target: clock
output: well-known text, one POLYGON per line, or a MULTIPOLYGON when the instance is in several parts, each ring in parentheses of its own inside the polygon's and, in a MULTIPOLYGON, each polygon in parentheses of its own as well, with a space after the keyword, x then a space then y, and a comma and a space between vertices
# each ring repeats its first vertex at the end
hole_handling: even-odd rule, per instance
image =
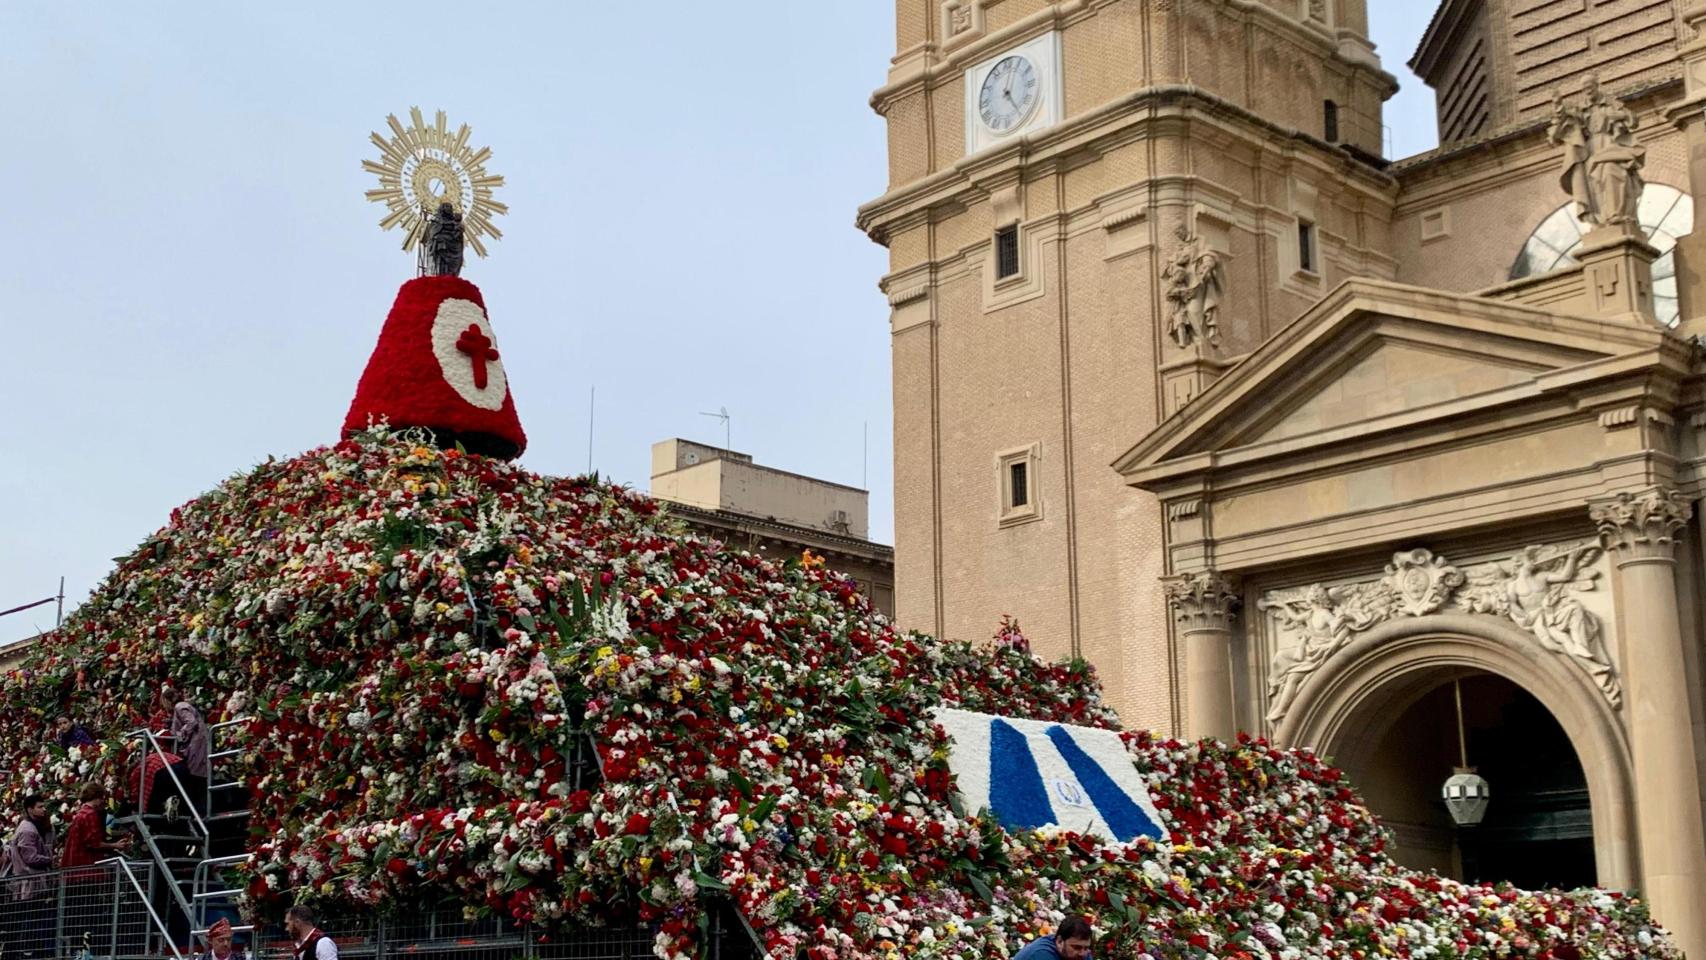
POLYGON ((1029 58, 1019 54, 1003 57, 988 71, 978 95, 978 113, 987 128, 998 135, 1004 135, 1015 130, 1029 118, 1040 99, 1041 90, 1037 68, 1029 58))

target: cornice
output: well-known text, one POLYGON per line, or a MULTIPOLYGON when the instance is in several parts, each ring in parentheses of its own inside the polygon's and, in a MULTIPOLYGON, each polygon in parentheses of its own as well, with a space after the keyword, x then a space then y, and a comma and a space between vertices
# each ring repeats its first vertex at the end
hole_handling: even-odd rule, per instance
MULTIPOLYGON (((1389 168, 1390 172, 1401 180, 1424 171, 1433 172, 1441 167, 1452 166, 1468 157, 1469 162, 1479 161, 1500 146, 1534 137, 1543 137, 1550 122, 1549 118, 1542 117, 1538 119, 1519 121, 1475 138, 1443 144, 1432 150, 1394 161, 1389 168)), ((1625 102, 1652 97, 1653 103, 1643 108, 1663 118, 1670 101, 1662 96, 1671 88, 1681 89, 1683 81, 1679 72, 1621 91, 1611 91, 1612 96, 1625 102)), ((1651 125, 1644 125, 1644 129, 1652 129, 1651 125)))
POLYGON ((979 184, 1015 169, 1031 175, 1053 164, 1073 162, 1065 156, 1080 149, 1103 153, 1137 139, 1171 133, 1186 134, 1190 123, 1208 119, 1240 125, 1260 133, 1248 141, 1255 151, 1286 155, 1290 160, 1315 166, 1325 178, 1335 177, 1373 193, 1396 193, 1396 178, 1340 148, 1294 128, 1283 126, 1191 84, 1178 84, 1145 88, 1048 128, 1023 135, 956 161, 952 166, 896 188, 859 208, 856 225, 881 244, 892 221, 921 209, 951 202, 974 203, 984 193, 979 184))

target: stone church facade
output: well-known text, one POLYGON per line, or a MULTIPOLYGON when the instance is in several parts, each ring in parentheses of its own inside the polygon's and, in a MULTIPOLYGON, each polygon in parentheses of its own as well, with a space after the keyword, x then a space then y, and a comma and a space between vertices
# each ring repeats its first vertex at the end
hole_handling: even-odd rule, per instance
POLYGON ((1382 104, 1397 88, 1368 39, 1366 0, 897 0, 897 54, 872 103, 889 124, 889 191, 860 209, 859 226, 889 249, 895 420, 897 614, 903 625, 968 639, 989 633, 1002 613, 1016 615, 1042 652, 1092 660, 1127 723, 1191 735, 1257 733, 1333 756, 1393 828, 1398 859, 1473 879, 1599 884, 1641 891, 1690 952, 1706 955, 1706 676, 1706 545, 1698 515, 1706 487, 1706 361, 1694 336, 1706 330, 1706 243, 1693 235, 1693 202, 1706 161, 1706 8, 1674 0, 1446 0, 1410 62, 1436 91, 1442 147, 1414 158, 1382 158, 1382 104), (1494 801, 1479 833, 1454 829, 1438 801, 1440 782, 1466 759, 1491 781, 1494 801))

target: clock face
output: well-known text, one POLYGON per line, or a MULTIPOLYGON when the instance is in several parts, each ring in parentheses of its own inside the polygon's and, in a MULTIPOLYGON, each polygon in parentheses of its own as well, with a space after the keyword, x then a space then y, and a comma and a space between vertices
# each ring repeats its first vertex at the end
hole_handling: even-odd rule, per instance
POLYGON ((1029 117, 1040 98, 1039 81, 1035 65, 1027 58, 1019 54, 1002 58, 987 74, 979 94, 979 113, 984 124, 995 133, 1003 134, 1013 131, 1029 117))

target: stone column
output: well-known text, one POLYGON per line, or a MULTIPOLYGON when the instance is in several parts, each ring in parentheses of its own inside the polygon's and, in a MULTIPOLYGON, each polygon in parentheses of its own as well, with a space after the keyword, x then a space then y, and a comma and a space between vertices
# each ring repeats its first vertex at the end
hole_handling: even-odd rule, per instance
POLYGON ((1676 586, 1675 538, 1692 514, 1687 500, 1673 490, 1654 488, 1590 502, 1590 513, 1619 571, 1617 603, 1622 626, 1622 667, 1625 678, 1625 706, 1633 757, 1639 844, 1642 856, 1643 892, 1655 918, 1675 934, 1677 945, 1691 957, 1706 957, 1706 851, 1676 586))
POLYGON ((1186 736, 1193 738, 1212 736, 1229 742, 1235 738, 1236 725, 1232 687, 1231 627, 1235 608, 1241 600, 1234 583, 1214 570, 1164 578, 1167 601, 1174 612, 1186 662, 1186 736))

